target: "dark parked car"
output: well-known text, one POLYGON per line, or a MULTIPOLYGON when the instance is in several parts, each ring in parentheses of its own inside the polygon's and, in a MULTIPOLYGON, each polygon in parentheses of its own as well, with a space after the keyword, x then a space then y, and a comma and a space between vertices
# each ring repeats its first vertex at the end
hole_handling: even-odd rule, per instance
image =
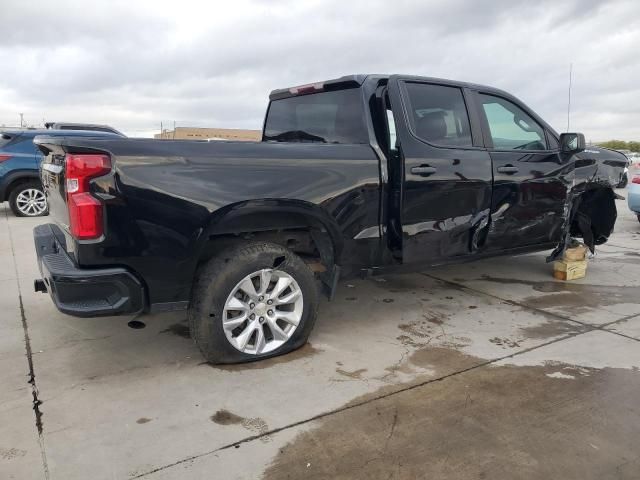
POLYGON ((188 309, 191 335, 208 361, 226 363, 253 360, 285 353, 304 344, 315 322, 320 286, 332 297, 338 279, 357 274, 420 269, 433 265, 556 248, 551 257, 559 255, 572 236, 581 236, 591 248, 607 240, 616 218, 613 188, 619 181, 626 163, 624 156, 607 150, 585 149, 583 134, 559 134, 517 98, 492 87, 421 77, 360 75, 271 92, 261 142, 203 142, 114 138, 38 137, 35 141, 47 156, 40 171, 55 223, 36 227, 34 237, 43 280, 36 280, 36 290, 49 291, 59 310, 79 317, 188 309))
POLYGON ((18 129, 0 129, 0 202, 8 201, 12 210, 16 216, 27 216, 31 217, 46 215, 48 211, 47 201, 43 192, 38 169, 43 156, 39 149, 34 145, 33 140, 36 135, 59 136, 63 135, 84 136, 100 136, 104 137, 105 133, 92 131, 82 131, 31 129, 26 130, 18 129))

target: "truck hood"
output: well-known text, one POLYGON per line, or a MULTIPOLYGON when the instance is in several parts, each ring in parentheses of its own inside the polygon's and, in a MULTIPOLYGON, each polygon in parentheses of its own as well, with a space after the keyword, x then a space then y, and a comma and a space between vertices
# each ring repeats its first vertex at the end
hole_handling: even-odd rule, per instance
POLYGON ((595 184, 612 188, 615 188, 622 180, 625 168, 628 166, 628 158, 622 153, 615 150, 599 147, 589 146, 582 152, 575 155, 575 163, 576 167, 575 176, 576 184, 579 189, 589 188, 595 184))

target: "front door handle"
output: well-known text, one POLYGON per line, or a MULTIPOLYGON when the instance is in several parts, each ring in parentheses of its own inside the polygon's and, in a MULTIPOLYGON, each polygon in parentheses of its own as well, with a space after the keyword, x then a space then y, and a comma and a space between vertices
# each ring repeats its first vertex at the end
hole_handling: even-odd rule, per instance
POLYGON ((513 174, 517 173, 519 169, 516 167, 512 165, 506 165, 497 168, 497 172, 507 174, 513 174))
POLYGON ((412 167, 410 170, 412 174, 414 174, 422 176, 428 176, 433 174, 436 173, 436 168, 426 165, 422 165, 420 166, 412 167))

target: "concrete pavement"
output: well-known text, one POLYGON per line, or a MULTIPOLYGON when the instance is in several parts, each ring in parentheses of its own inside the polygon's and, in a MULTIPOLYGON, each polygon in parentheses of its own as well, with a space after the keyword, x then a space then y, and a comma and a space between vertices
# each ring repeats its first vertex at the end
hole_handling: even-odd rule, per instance
POLYGON ((0 478, 106 479, 385 478, 637 478, 640 471, 640 404, 640 249, 640 224, 621 201, 615 234, 590 262, 586 279, 568 283, 555 281, 542 253, 436 268, 423 273, 343 282, 334 302, 323 302, 309 345, 290 355, 252 364, 216 368, 204 363, 188 334, 184 313, 142 316, 143 329, 128 328, 129 318, 78 319, 59 314, 47 296, 33 292, 32 281, 38 275, 30 230, 47 219, 14 218, 4 203, 0 212, 0 478))

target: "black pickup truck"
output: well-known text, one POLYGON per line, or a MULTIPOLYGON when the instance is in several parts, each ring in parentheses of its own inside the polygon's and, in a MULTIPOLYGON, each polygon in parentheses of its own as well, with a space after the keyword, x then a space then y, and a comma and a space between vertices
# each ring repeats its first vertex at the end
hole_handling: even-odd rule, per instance
POLYGON ((316 319, 319 293, 324 289, 332 297, 339 279, 355 274, 422 269, 431 265, 466 261, 491 256, 554 249, 550 259, 560 254, 572 237, 582 237, 591 248, 608 240, 616 218, 614 185, 620 183, 627 160, 621 153, 599 148, 585 148, 584 135, 573 133, 558 135, 547 123, 516 98, 498 89, 455 81, 409 76, 357 75, 271 92, 261 142, 205 142, 121 138, 37 137, 35 142, 46 156, 41 166, 41 177, 55 223, 36 227, 34 236, 42 278, 35 281, 36 291, 49 291, 58 309, 73 316, 93 316, 187 310, 192 336, 209 362, 225 363, 246 361, 285 353, 304 344, 316 319))

